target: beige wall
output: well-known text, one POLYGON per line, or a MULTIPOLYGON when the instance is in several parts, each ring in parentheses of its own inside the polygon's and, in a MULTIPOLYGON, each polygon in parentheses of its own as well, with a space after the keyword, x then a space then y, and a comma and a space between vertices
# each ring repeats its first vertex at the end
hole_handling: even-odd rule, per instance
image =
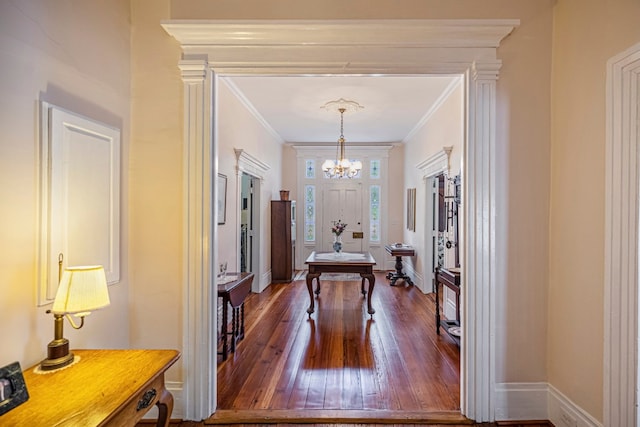
MULTIPOLYGON (((431 290, 431 271, 425 271, 427 243, 425 237, 426 230, 431 228, 430 215, 426 211, 426 202, 427 194, 432 188, 426 189, 429 183, 424 180, 423 172, 415 166, 441 152, 445 146, 451 146, 449 177, 454 178, 461 170, 461 164, 464 136, 464 109, 463 104, 464 86, 460 80, 458 85, 430 116, 421 129, 409 140, 405 144, 403 164, 404 174, 404 199, 401 206, 406 206, 406 188, 416 188, 416 231, 407 230, 404 226, 404 242, 416 247, 416 256, 406 261, 413 264, 413 269, 422 277, 426 284, 425 289, 431 290)), ((446 249, 447 267, 454 267, 451 251, 446 249)))
POLYGON ((39 233, 40 194, 38 181, 39 167, 39 101, 45 101, 76 113, 121 129, 122 172, 121 211, 121 282, 109 287, 111 306, 91 314, 82 330, 77 331, 65 324, 65 336, 70 340, 72 348, 123 348, 129 345, 128 293, 129 289, 128 236, 128 159, 130 120, 130 68, 129 1, 119 0, 92 4, 81 1, 54 2, 40 1, 0 2, 0 94, 0 127, 2 134, 0 145, 0 237, 0 327, 3 344, 0 348, 0 367, 18 360, 24 369, 46 357, 46 346, 53 338, 53 316, 44 312, 51 306, 36 307, 36 279, 39 233))
MULTIPOLYGON (((131 290, 130 295, 131 323, 131 348, 182 348, 183 296, 182 284, 183 276, 182 264, 184 199, 183 158, 183 86, 178 65, 180 46, 159 26, 159 21, 168 18, 168 3, 154 0, 137 0, 131 2, 132 66, 132 121, 130 175, 131 290)), ((180 379, 179 362, 169 373, 169 380, 180 379)))
POLYGON ((607 60, 640 41, 640 3, 632 0, 600 1, 562 0, 555 6, 553 72, 551 195, 549 279, 549 310, 548 351, 549 357, 548 376, 551 383, 596 418, 602 420, 603 354, 604 245, 605 117, 605 81, 607 60))

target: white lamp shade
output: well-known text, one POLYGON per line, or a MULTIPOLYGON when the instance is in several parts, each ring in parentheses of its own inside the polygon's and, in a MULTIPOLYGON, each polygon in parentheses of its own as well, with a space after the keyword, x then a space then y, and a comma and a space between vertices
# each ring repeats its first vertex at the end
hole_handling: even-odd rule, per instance
POLYGON ((355 169, 357 171, 361 170, 363 165, 362 166, 362 162, 358 160, 356 160, 351 166, 351 168, 355 169))
POLYGON ((76 314, 81 313, 85 315, 92 311, 108 306, 110 303, 105 272, 103 266, 79 266, 66 268, 62 275, 51 312, 55 314, 76 314))
POLYGON ((323 171, 327 171, 332 169, 335 167, 335 163, 331 160, 325 160, 323 164, 322 165, 322 169, 323 171))

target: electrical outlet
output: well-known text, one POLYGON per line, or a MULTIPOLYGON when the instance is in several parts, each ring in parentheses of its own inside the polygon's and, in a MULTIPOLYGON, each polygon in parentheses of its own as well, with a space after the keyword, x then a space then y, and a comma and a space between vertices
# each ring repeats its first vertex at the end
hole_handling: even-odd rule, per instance
POLYGON ((577 427, 577 420, 568 410, 563 407, 560 407, 560 419, 565 426, 570 427, 577 427))

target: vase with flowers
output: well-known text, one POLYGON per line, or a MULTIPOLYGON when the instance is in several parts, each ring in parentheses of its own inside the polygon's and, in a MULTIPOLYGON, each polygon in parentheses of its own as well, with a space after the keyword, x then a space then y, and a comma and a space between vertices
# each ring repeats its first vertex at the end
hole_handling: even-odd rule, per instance
POLYGON ((333 249, 336 254, 340 254, 342 251, 342 241, 341 236, 346 228, 347 224, 342 222, 341 219, 337 221, 333 221, 333 225, 331 231, 334 236, 333 249))

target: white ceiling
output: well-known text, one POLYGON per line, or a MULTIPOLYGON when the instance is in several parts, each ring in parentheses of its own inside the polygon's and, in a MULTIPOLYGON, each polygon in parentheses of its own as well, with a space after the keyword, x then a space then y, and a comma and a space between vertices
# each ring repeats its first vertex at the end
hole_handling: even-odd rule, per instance
POLYGON ((421 127, 433 108, 443 96, 447 95, 460 79, 459 76, 309 76, 239 76, 222 78, 253 112, 286 143, 335 143, 340 135, 340 113, 321 108, 325 103, 343 98, 357 102, 365 108, 353 113, 346 112, 344 116, 344 135, 347 143, 386 143, 401 142, 415 130, 421 127))

